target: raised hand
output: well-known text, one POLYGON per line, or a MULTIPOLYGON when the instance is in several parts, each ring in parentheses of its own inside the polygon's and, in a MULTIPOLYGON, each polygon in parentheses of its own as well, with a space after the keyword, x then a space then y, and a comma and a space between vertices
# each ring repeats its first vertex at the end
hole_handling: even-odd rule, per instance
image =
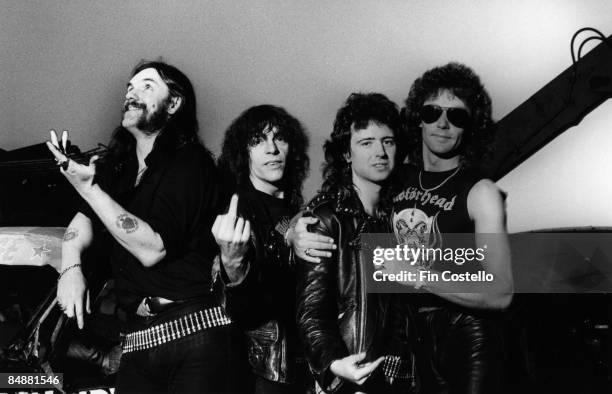
POLYGON ((218 215, 212 227, 212 233, 220 249, 222 262, 230 279, 236 281, 239 274, 244 272, 244 265, 243 258, 247 251, 249 246, 248 242, 250 237, 250 223, 249 221, 237 216, 238 197, 235 193, 231 199, 229 208, 227 214, 222 215, 218 215))
POLYGON ((354 354, 341 359, 335 360, 331 363, 330 368, 331 372, 343 379, 351 382, 357 385, 363 385, 372 373, 383 361, 385 357, 380 357, 372 362, 360 363, 365 359, 366 355, 365 353, 360 353, 358 354, 354 354))
POLYGON ((66 148, 68 137, 68 131, 63 131, 61 139, 61 146, 55 130, 50 130, 50 141, 46 142, 47 147, 54 156, 60 167, 61 172, 75 188, 80 193, 87 191, 88 188, 92 186, 94 177, 96 172, 95 163, 99 156, 92 156, 88 165, 83 165, 71 160, 67 157, 66 148))

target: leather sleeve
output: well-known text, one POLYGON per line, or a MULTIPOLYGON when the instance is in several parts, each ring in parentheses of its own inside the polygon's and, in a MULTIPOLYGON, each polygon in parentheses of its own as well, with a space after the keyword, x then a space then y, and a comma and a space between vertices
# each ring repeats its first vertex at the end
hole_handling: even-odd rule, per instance
MULTIPOLYGON (((323 258, 316 264, 299 259, 297 263, 297 304, 296 308, 298 334, 305 349, 305 354, 311 369, 320 386, 327 392, 333 392, 337 390, 341 382, 329 369, 331 363, 335 360, 348 356, 348 350, 339 331, 337 299, 338 252, 334 251, 331 258, 323 258)), ((309 230, 320 234, 332 237, 338 243, 338 226, 333 217, 318 214, 315 210, 315 216, 319 218, 318 224, 309 230), (336 232, 332 228, 336 226, 336 232)))

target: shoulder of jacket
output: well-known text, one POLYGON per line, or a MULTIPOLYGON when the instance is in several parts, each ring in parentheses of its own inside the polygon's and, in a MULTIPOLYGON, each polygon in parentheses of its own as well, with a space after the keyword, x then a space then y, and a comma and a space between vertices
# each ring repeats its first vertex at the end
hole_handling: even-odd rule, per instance
POLYGON ((333 210, 333 208, 335 201, 335 196, 329 193, 318 193, 306 206, 306 211, 315 212, 315 211, 324 210, 328 207, 333 210))

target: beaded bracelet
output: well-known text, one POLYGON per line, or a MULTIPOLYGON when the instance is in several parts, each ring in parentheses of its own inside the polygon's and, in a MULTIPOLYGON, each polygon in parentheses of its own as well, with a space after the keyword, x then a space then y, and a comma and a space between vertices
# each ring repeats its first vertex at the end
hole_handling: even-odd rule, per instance
POLYGON ((65 273, 73 268, 78 267, 79 267, 82 265, 79 263, 68 267, 63 270, 62 271, 58 277, 58 281, 60 280, 65 273))

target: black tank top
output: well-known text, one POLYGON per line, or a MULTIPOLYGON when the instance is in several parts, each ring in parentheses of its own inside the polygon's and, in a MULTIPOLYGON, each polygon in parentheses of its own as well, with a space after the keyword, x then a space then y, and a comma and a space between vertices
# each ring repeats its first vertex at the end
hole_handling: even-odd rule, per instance
MULTIPOLYGON (((444 238, 444 233, 474 233, 474 223, 469 216, 467 205, 467 197, 470 190, 483 176, 476 171, 464 169, 460 167, 448 171, 438 172, 428 172, 409 165, 402 170, 403 180, 402 187, 393 199, 392 225, 398 243, 405 244, 417 248, 422 244, 427 248, 440 248, 453 247, 444 238)), ((430 306, 446 304, 441 298, 428 294, 420 295, 418 304, 422 306, 430 306)), ((442 269, 432 262, 420 261, 419 263, 423 268, 442 269)))
POLYGON ((469 216, 467 206, 467 196, 473 185, 483 178, 478 172, 457 168, 448 171, 438 172, 423 171, 413 166, 406 166, 404 172, 404 181, 399 193, 393 197, 393 225, 396 235, 406 230, 406 226, 411 229, 420 226, 428 232, 453 233, 474 233, 474 224, 469 216))

